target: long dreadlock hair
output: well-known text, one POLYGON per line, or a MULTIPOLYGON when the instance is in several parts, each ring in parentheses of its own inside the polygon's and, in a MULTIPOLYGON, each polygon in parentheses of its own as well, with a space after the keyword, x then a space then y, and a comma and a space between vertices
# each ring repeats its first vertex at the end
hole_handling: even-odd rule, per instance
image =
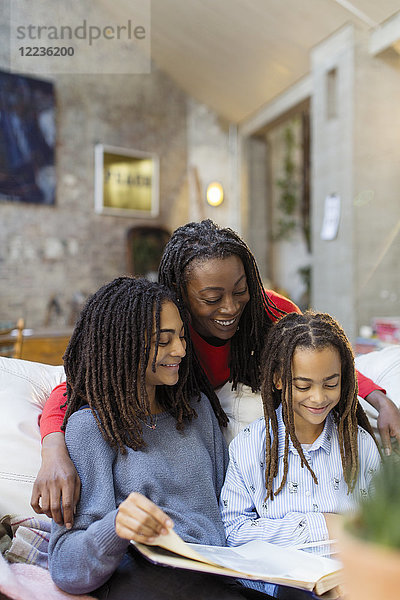
MULTIPOLYGON (((163 303, 176 301, 173 291, 165 287, 141 278, 119 277, 101 288, 88 300, 81 313, 63 358, 67 379, 67 408, 63 424, 64 429, 70 415, 84 405, 88 404, 106 441, 122 453, 126 453, 126 446, 136 450, 145 445, 142 433, 142 420, 151 416, 145 385, 145 374, 151 350, 151 340, 155 329, 155 350, 151 368, 154 372, 160 336, 160 315, 163 303)), ((200 398, 201 389, 191 367, 192 357, 191 345, 188 339, 185 358, 181 361, 178 383, 173 386, 157 386, 157 400, 160 406, 177 420, 177 429, 183 429, 185 420, 189 421, 197 415, 190 403, 191 398, 200 398)))
POLYGON ((263 370, 261 390, 266 424, 266 469, 265 478, 267 497, 271 499, 280 492, 286 483, 288 468, 289 436, 300 457, 302 466, 306 466, 317 484, 317 477, 305 457, 295 432, 292 396, 292 362, 294 353, 297 348, 319 350, 329 347, 336 348, 339 353, 341 362, 341 391, 339 403, 331 410, 338 429, 339 445, 344 476, 349 492, 354 490, 358 473, 358 461, 357 424, 362 427, 376 440, 367 417, 358 400, 357 394, 358 390, 353 351, 343 330, 337 321, 328 314, 309 311, 303 314, 291 313, 280 319, 271 329, 267 337, 262 360, 263 370), (285 427, 284 472, 278 489, 273 493, 273 482, 278 473, 278 426, 276 410, 282 402, 282 416, 285 427), (275 386, 274 379, 277 375, 282 380, 282 389, 278 390, 275 386), (273 435, 272 444, 270 429, 273 435))
MULTIPOLYGON (((159 282, 175 290, 180 305, 184 305, 184 297, 191 274, 196 265, 211 259, 223 259, 236 254, 241 260, 245 271, 250 297, 240 319, 240 326, 231 340, 230 363, 230 379, 234 390, 239 382, 250 386, 253 392, 260 390, 260 361, 265 335, 276 315, 285 314, 282 310, 278 309, 265 293, 255 259, 245 242, 231 228, 222 228, 209 219, 199 222, 191 222, 175 230, 165 248, 159 267, 159 282)), ((190 315, 190 305, 187 309, 190 315)))

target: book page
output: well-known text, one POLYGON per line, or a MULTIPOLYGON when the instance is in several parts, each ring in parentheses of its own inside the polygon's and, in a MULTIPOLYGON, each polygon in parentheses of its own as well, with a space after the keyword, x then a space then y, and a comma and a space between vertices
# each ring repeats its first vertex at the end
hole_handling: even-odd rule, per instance
POLYGON ((221 547, 187 544, 192 550, 194 546, 197 553, 208 559, 209 563, 217 564, 255 577, 259 576, 262 580, 267 577, 274 578, 295 580, 301 582, 315 582, 322 577, 341 568, 340 562, 333 560, 313 555, 287 547, 278 546, 262 541, 252 541, 237 547, 221 547))
POLYGON ((235 547, 224 547, 185 543, 175 531, 171 530, 167 535, 159 536, 152 545, 161 547, 187 558, 211 565, 221 566, 239 573, 245 576, 266 580, 275 579, 285 579, 302 583, 311 582, 315 583, 318 579, 341 569, 341 564, 336 560, 315 555, 288 547, 283 547, 263 541, 254 541, 235 547))
MULTIPOLYGON (((160 547, 190 559, 209 564, 210 560, 206 556, 203 556, 196 551, 197 547, 201 547, 200 545, 192 544, 188 544, 182 540, 182 539, 172 528, 167 535, 159 535, 153 543, 148 545, 160 547)), ((211 564, 219 564, 211 561, 211 564)), ((204 546, 205 549, 208 546, 204 546)))

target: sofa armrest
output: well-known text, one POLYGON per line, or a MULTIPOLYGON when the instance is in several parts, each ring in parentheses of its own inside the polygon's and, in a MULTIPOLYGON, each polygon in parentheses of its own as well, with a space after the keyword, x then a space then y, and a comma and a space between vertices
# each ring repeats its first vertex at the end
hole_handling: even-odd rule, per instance
POLYGON ((64 368, 60 366, 53 366, 16 359, 0 357, 0 518, 8 514, 16 514, 27 516, 35 514, 30 505, 32 486, 40 466, 40 433, 38 423, 38 418, 50 393, 55 386, 65 380, 64 368))

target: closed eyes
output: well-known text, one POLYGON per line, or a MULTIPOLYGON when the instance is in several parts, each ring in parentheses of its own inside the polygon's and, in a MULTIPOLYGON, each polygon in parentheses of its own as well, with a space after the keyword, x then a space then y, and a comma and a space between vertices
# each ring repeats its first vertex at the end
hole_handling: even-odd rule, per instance
MULTIPOLYGON (((159 344, 157 344, 161 347, 165 347, 169 345, 172 341, 172 339, 164 340, 166 339, 160 339, 159 344)), ((184 333, 180 333, 179 338, 182 342, 186 342, 185 334, 184 333)))
MULTIPOLYGON (((215 304, 221 301, 222 299, 222 297, 220 297, 216 299, 203 299, 203 301, 207 304, 215 304)), ((241 296, 246 294, 248 290, 247 287, 243 290, 242 290, 234 292, 233 293, 234 296, 241 296)))
MULTIPOLYGON (((339 383, 339 382, 334 383, 336 384, 326 384, 323 386, 327 389, 334 389, 338 387, 339 383)), ((300 391, 307 391, 311 389, 311 386, 309 386, 301 387, 296 385, 295 388, 300 391)))

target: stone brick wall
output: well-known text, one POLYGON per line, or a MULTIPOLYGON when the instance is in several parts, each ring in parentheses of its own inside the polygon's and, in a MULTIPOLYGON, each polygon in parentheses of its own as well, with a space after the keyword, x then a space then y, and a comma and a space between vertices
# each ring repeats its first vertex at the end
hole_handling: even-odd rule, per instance
MULTIPOLYGON (((183 92, 153 64, 151 75, 59 75, 54 78, 57 108, 57 140, 56 157, 57 183, 56 206, 46 206, 0 202, 0 320, 13 319, 21 315, 25 317, 27 327, 61 327, 69 324, 75 299, 92 293, 104 283, 127 272, 126 237, 130 227, 141 225, 159 225, 171 231, 189 220, 211 217, 222 225, 236 227, 237 212, 234 195, 235 148, 230 144, 229 123, 222 122, 215 113, 183 92), (160 159, 160 217, 148 220, 100 215, 94 213, 94 145, 99 142, 115 146, 157 153, 160 159), (222 206, 215 209, 206 206, 204 199, 205 185, 215 179, 221 180, 228 196, 222 206), (194 192, 193 169, 197 171, 201 189, 194 192)), ((0 55, 0 68, 6 63, 0 55)))
POLYGON ((57 186, 56 205, 52 207, 8 202, 0 202, 0 319, 12 319, 21 315, 25 317, 27 327, 42 327, 46 320, 47 310, 52 300, 59 306, 60 314, 53 310, 51 314, 51 324, 57 326, 65 325, 69 320, 74 293, 90 294, 106 281, 126 272, 126 235, 129 227, 146 223, 138 219, 97 215, 94 211, 94 146, 96 142, 157 153, 160 158, 160 190, 161 210, 160 217, 147 222, 161 225, 170 229, 186 220, 185 212, 182 208, 182 195, 187 197, 186 175, 187 169, 187 96, 168 78, 154 67, 150 75, 110 76, 60 75, 54 79, 57 105, 57 145, 56 152, 57 186))

